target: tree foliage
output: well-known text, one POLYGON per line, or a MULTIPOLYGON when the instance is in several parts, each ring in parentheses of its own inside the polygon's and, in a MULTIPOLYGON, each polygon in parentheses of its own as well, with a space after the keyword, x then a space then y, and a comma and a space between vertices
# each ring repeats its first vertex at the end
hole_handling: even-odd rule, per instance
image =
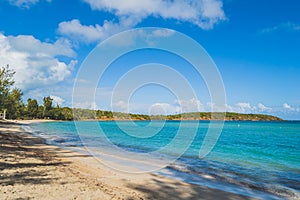
POLYGON ((15 73, 16 72, 10 69, 8 64, 6 67, 2 67, 0 70, 0 110, 3 111, 4 109, 7 110, 7 117, 13 119, 17 118, 23 114, 21 110, 25 107, 24 106, 22 102, 22 96, 23 94, 21 90, 17 88, 12 88, 14 83, 14 81, 13 77, 15 73))
POLYGON ((45 118, 49 118, 52 117, 53 113, 51 113, 53 99, 49 96, 48 97, 44 97, 43 100, 44 111, 43 115, 45 118))
POLYGON ((23 110, 24 106, 22 100, 22 96, 23 94, 20 89, 15 88, 11 90, 8 95, 5 99, 5 104, 4 102, 5 107, 7 110, 7 117, 11 119, 15 119, 22 115, 23 114, 23 110))
POLYGON ((0 70, 0 94, 3 95, 8 94, 10 89, 10 88, 14 83, 13 77, 15 73, 16 72, 10 69, 9 70, 9 65, 5 66, 7 67, 2 67, 0 70))
POLYGON ((38 103, 36 99, 31 99, 30 97, 27 101, 27 116, 32 119, 38 118, 38 115, 39 107, 38 103))

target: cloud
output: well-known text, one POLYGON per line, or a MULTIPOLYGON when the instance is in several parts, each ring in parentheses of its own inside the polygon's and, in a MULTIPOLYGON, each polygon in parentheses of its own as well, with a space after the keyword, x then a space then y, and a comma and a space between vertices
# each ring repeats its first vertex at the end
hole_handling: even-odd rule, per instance
POLYGON ((275 114, 277 114, 277 116, 280 116, 285 119, 299 120, 300 114, 300 108, 298 104, 294 105, 291 105, 287 103, 284 103, 281 107, 277 107, 275 114))
POLYGON ((203 106, 198 99, 192 98, 193 99, 183 100, 175 100, 175 101, 171 103, 161 102, 157 102, 152 104, 134 103, 126 102, 121 100, 119 101, 113 102, 112 106, 112 110, 115 111, 125 112, 138 113, 144 113, 152 115, 165 114, 185 113, 186 112, 199 112, 203 107, 203 106))
POLYGON ((57 106, 56 105, 60 106, 66 101, 60 97, 52 95, 49 96, 53 99, 53 106, 57 106))
POLYGON ((166 114, 174 113, 179 112, 179 107, 176 107, 178 106, 167 103, 163 103, 159 102, 152 104, 132 103, 126 102, 121 100, 115 102, 110 106, 112 106, 111 110, 116 112, 133 113, 143 113, 151 115, 166 114))
POLYGON ((76 64, 76 60, 73 59, 76 55, 68 41, 64 39, 59 39, 53 43, 42 42, 32 36, 25 35, 13 36, 6 36, 0 33, 0 66, 6 66, 8 63, 16 72, 15 76, 16 86, 25 91, 48 86, 54 85, 65 80, 65 79, 71 75, 72 70, 76 64), (57 57, 63 57, 68 59, 68 62, 62 61, 57 57))
POLYGON ((251 111, 255 110, 254 109, 250 104, 251 103, 247 103, 241 102, 239 103, 237 103, 236 106, 237 106, 236 108, 238 112, 245 113, 251 111))
POLYGON ((150 106, 150 110, 151 114, 155 115, 156 114, 171 114, 180 113, 195 112, 199 112, 202 108, 203 110, 203 104, 198 100, 194 98, 190 98, 192 99, 184 100, 175 100, 174 103, 157 103, 153 104, 150 106))
POLYGON ((258 103, 257 107, 259 111, 263 112, 266 111, 270 111, 273 109, 269 107, 268 107, 261 103, 258 103))
MULTIPOLYGON (((175 0, 116 0, 112 1, 108 0, 83 0, 87 3, 95 10, 99 10, 109 12, 115 15, 117 19, 110 21, 104 21, 102 25, 98 24, 92 25, 83 25, 77 18, 70 21, 64 21, 59 24, 58 29, 58 33, 75 41, 83 42, 87 44, 101 41, 114 34, 134 27, 143 20, 149 16, 166 19, 172 19, 183 22, 188 22, 196 25, 203 29, 212 29, 214 25, 226 19, 222 6, 224 5, 221 0, 175 0)), ((172 32, 157 32, 157 34, 165 37, 172 32)))
POLYGON ((226 104, 224 105, 216 105, 216 104, 212 102, 209 102, 205 105, 207 105, 207 109, 206 109, 202 111, 217 112, 234 112, 234 108, 231 106, 226 104))
POLYGON ((24 8, 29 9, 31 6, 36 4, 40 2, 41 1, 51 2, 53 0, 8 0, 8 2, 12 5, 22 8, 24 8))
POLYGON ((71 20, 73 21, 65 21, 60 23, 58 29, 58 33, 67 37, 75 41, 77 41, 82 42, 87 44, 101 41, 112 35, 125 29, 128 28, 125 21, 120 21, 119 23, 115 23, 108 21, 104 21, 103 25, 101 26, 97 24, 95 25, 82 25, 80 21, 76 19, 71 20))
POLYGON ((111 1, 109 0, 83 0, 86 2, 95 10, 102 10, 113 13, 119 17, 125 17, 134 16, 138 19, 141 20, 150 16, 157 17, 161 17, 165 19, 173 19, 184 22, 189 22, 194 24, 204 29, 211 29, 218 22, 226 19, 223 9, 223 4, 221 0, 188 0, 190 1, 182 0, 126 0, 128 1, 118 0, 111 1))
POLYGON ((161 29, 153 31, 153 36, 158 37, 167 37, 172 36, 175 32, 175 31, 167 29, 162 30, 164 29, 161 29))
POLYGON ((228 112, 247 113, 258 113, 269 112, 273 111, 273 108, 265 106, 264 104, 260 103, 257 104, 257 106, 252 106, 250 103, 246 102, 241 102, 237 103, 234 105, 229 105, 227 104, 218 106, 213 103, 209 102, 208 104, 207 102, 207 109, 204 109, 208 111, 219 112, 228 112))
POLYGON ((123 112, 128 113, 129 109, 129 103, 127 103, 124 101, 121 100, 117 102, 112 105, 113 107, 114 108, 111 110, 116 111, 114 110, 119 111, 123 112))
POLYGON ((29 90, 24 93, 23 100, 26 101, 28 97, 29 98, 38 100, 39 104, 43 104, 43 97, 48 96, 49 96, 56 100, 53 104, 55 107, 57 102, 60 106, 67 106, 71 107, 72 105, 72 100, 73 84, 69 83, 69 79, 68 81, 64 81, 63 84, 58 84, 46 86, 41 87, 29 90), (58 97, 62 99, 62 103, 58 98, 55 97, 58 97))
POLYGON ((85 101, 87 102, 81 102, 73 103, 73 108, 89 109, 96 110, 98 109, 98 107, 96 103, 97 102, 91 102, 85 101))
POLYGON ((291 32, 300 31, 300 24, 292 23, 293 22, 289 22, 285 23, 282 23, 272 27, 266 28, 261 31, 261 33, 266 34, 266 33, 270 33, 278 31, 286 31, 291 32))
POLYGON ((284 103, 283 106, 284 109, 289 110, 294 110, 292 106, 291 107, 288 103, 284 103))
POLYGON ((194 98, 187 100, 175 100, 176 109, 173 109, 177 112, 179 112, 179 111, 184 113, 187 112, 196 112, 200 111, 200 109, 204 108, 202 107, 202 103, 198 100, 194 98))
POLYGON ((172 105, 168 103, 155 103, 150 106, 149 114, 154 115, 159 115, 163 114, 161 115, 173 114, 179 112, 180 112, 180 108, 176 106, 172 105))

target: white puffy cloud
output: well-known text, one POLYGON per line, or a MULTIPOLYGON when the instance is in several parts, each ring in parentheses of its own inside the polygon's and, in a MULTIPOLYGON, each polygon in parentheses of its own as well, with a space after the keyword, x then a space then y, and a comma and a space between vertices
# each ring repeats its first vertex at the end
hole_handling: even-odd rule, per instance
POLYGON ((179 112, 180 112, 180 108, 176 106, 172 105, 168 103, 155 103, 150 106, 149 114, 154 115, 160 115, 173 114, 179 112))
POLYGON ((8 2, 12 5, 22 8, 30 8, 30 6, 34 5, 40 2, 41 1, 51 2, 53 0, 8 0, 8 2))
POLYGON ((81 102, 73 103, 72 107, 73 106, 75 108, 89 109, 96 110, 98 109, 98 107, 96 103, 97 102, 90 102, 86 101, 84 102, 85 101, 81 102))
POLYGON ((227 104, 218 106, 213 103, 209 102, 207 105, 208 111, 219 112, 228 112, 247 113, 254 113, 271 112, 273 109, 270 107, 268 107, 261 103, 258 103, 257 106, 252 106, 250 103, 246 102, 241 102, 237 103, 234 105, 229 105, 227 104))
POLYGON ((116 112, 133 113, 143 113, 151 115, 166 114, 174 113, 179 112, 180 108, 175 105, 174 105, 167 103, 162 103, 158 102, 153 104, 150 104, 134 103, 126 102, 121 100, 119 101, 113 102, 112 106, 111 104, 111 109, 108 109, 116 112))
POLYGON ((62 98, 58 96, 52 95, 49 96, 53 99, 53 103, 54 105, 53 106, 59 105, 60 106, 66 101, 62 98))
POLYGON ((16 86, 23 90, 29 90, 53 85, 65 80, 69 76, 76 62, 73 58, 77 55, 75 53, 71 48, 71 46, 67 40, 60 39, 53 43, 42 42, 32 36, 23 35, 15 36, 6 36, 0 33, 0 67, 9 64, 12 69, 16 71, 15 77, 16 86), (57 58, 61 56, 71 60, 68 62, 64 62, 57 58))
POLYGON ((293 110, 293 107, 288 104, 289 103, 284 103, 283 106, 284 109, 289 110, 293 110))
POLYGON ((82 25, 80 21, 76 19, 72 19, 74 20, 62 22, 59 24, 58 31, 59 34, 66 36, 74 40, 75 41, 83 42, 88 44, 89 43, 97 42, 101 40, 103 40, 113 34, 121 31, 126 29, 127 27, 125 22, 115 23, 109 21, 105 21, 102 26, 101 26, 97 24, 93 26, 94 25, 82 25))
POLYGON ((178 112, 180 111, 184 113, 187 112, 196 112, 200 111, 200 110, 202 107, 202 105, 200 101, 194 98, 192 98, 188 100, 177 100, 176 99, 175 104, 177 108, 175 109, 177 113, 178 112))
POLYGON ((105 39, 114 34, 125 30, 134 27, 138 22, 131 17, 129 18, 121 18, 120 17, 119 22, 107 21, 105 20, 102 25, 97 24, 95 25, 83 25, 78 19, 74 19, 70 21, 65 21, 60 23, 57 30, 58 33, 73 40, 73 41, 86 43, 87 44, 95 42, 98 42, 105 39))
POLYGON ((270 111, 273 109, 269 107, 268 107, 261 103, 258 103, 257 107, 259 111, 263 112, 266 111, 270 111))
POLYGON ((256 109, 254 108, 256 107, 252 107, 250 104, 250 103, 241 102, 236 104, 236 108, 237 112, 244 113, 250 112, 256 109))
POLYGON ((157 114, 171 114, 180 113, 195 112, 199 112, 202 108, 203 110, 203 106, 200 101, 194 98, 190 98, 192 99, 184 100, 175 100, 174 103, 155 103, 150 106, 150 110, 147 111, 154 115, 157 114))
POLYGON ((113 0, 115 1, 107 0, 83 0, 88 3, 89 3, 92 8, 96 10, 102 10, 106 11, 111 12, 120 17, 125 17, 134 16, 140 20, 145 18, 149 16, 160 17, 167 19, 175 19, 181 21, 186 21, 195 24, 204 29, 210 29, 217 23, 221 20, 225 20, 225 15, 223 9, 223 4, 221 0, 155 0, 113 0))
MULTIPOLYGON (((71 38, 72 40, 87 43, 99 42, 114 34, 134 27, 144 19, 150 16, 156 17, 160 17, 164 19, 174 19, 179 21, 192 23, 204 29, 210 29, 220 21, 225 20, 226 18, 222 7, 223 5, 221 0, 188 0, 190 1, 182 0, 126 0, 128 1, 120 0, 83 0, 87 3, 94 9, 113 13, 118 19, 110 21, 104 21, 102 25, 98 24, 92 25, 83 25, 77 18, 70 21, 65 21, 60 23, 58 29, 58 33, 64 36, 71 38)), ((166 34, 173 34, 170 32, 157 32, 156 34, 166 37, 166 34)))

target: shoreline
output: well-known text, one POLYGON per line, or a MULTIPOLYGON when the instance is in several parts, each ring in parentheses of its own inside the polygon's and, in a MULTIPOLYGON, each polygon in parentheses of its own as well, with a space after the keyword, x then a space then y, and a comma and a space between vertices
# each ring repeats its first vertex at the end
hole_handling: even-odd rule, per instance
MULTIPOLYGON (((1 168, 1 195, 6 199, 22 198, 39 199, 43 198, 52 199, 61 198, 61 195, 69 194, 64 199, 72 199, 76 198, 81 199, 214 199, 218 198, 227 199, 255 199, 252 198, 198 185, 190 184, 177 180, 150 173, 140 174, 128 174, 119 172, 102 165, 93 157, 57 147, 45 144, 44 140, 29 133, 21 129, 21 124, 28 124, 28 121, 18 121, 18 123, 7 121, 5 122, 1 121, 0 126, 1 152, 0 156, 1 168)), ((31 123, 40 122, 46 122, 38 120, 31 123)))
POLYGON ((173 119, 169 120, 159 119, 148 120, 140 119, 89 119, 69 120, 62 120, 42 119, 22 120, 17 119, 15 120, 0 120, 0 124, 2 122, 9 122, 23 124, 39 123, 48 122, 69 122, 76 121, 74 122, 87 121, 92 121, 107 122, 111 122, 115 121, 120 122, 142 121, 167 121, 172 122, 172 121, 176 122, 185 121, 189 121, 193 122, 196 121, 205 122, 209 121, 214 122, 300 122, 300 120, 231 120, 225 119, 225 120, 205 119, 173 119))

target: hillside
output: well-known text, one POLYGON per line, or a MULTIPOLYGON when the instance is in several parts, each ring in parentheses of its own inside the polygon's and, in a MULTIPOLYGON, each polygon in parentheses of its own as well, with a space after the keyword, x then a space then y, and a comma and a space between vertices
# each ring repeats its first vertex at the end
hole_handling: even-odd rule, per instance
POLYGON ((206 112, 195 112, 185 113, 173 115, 156 115, 134 114, 130 113, 130 114, 119 112, 115 112, 98 110, 96 111, 84 109, 73 109, 74 115, 74 119, 77 120, 89 119, 100 120, 155 120, 216 120, 237 121, 281 121, 284 120, 278 117, 269 115, 261 114, 246 114, 227 112, 224 120, 224 113, 220 113, 214 112, 216 113, 206 112))
MULTIPOLYGON (((245 114, 239 113, 227 112, 225 115, 225 120, 228 121, 282 121, 284 120, 280 118, 275 116, 262 114, 245 114)), ((167 116, 167 119, 174 120, 178 119, 179 120, 223 120, 224 118, 224 113, 220 113, 202 112, 194 112, 190 113, 186 113, 175 115, 171 115, 167 116)))

